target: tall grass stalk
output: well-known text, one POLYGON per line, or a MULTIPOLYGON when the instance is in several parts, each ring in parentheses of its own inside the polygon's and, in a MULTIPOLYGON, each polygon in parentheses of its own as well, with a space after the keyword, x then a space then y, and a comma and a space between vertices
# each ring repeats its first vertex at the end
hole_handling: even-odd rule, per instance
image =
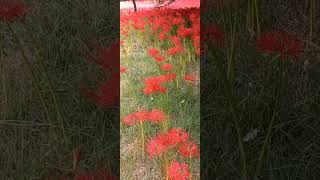
POLYGON ((140 125, 141 137, 141 145, 143 158, 145 158, 145 135, 143 122, 140 121, 140 125))
POLYGON ((2 78, 2 84, 4 96, 4 117, 2 118, 7 119, 10 115, 10 111, 9 96, 9 85, 7 79, 6 64, 4 59, 4 55, 3 50, 4 52, 3 45, 3 38, 1 35, 0 44, 1 42, 0 47, 0 63, 2 78))
MULTIPOLYGON (((25 51, 21 43, 21 41, 18 37, 16 33, 13 29, 9 23, 7 23, 9 30, 17 44, 22 56, 22 58, 24 65, 25 70, 29 75, 36 91, 40 99, 40 101, 44 110, 46 114, 48 119, 48 123, 53 124, 51 116, 49 112, 48 106, 47 106, 44 98, 41 92, 41 87, 36 77, 35 72, 34 72, 31 64, 29 61, 25 51)), ((65 140, 66 138, 64 131, 63 129, 63 133, 65 140)), ((55 136, 54 134, 53 132, 53 136, 55 136)))
POLYGON ((259 36, 260 32, 261 34, 261 29, 260 25, 261 21, 260 19, 259 4, 259 0, 249 0, 248 2, 247 19, 247 26, 251 29, 259 36))
POLYGON ((234 61, 236 46, 236 33, 238 9, 237 2, 233 3, 230 3, 229 1, 227 8, 228 8, 226 13, 224 10, 224 8, 222 12, 223 16, 223 20, 225 29, 229 29, 230 31, 230 38, 226 38, 228 39, 227 46, 227 62, 228 60, 227 67, 227 76, 228 82, 232 85, 234 73, 234 61))
POLYGON ((240 123, 240 118, 237 110, 235 101, 232 89, 230 86, 230 82, 228 80, 226 76, 225 71, 221 62, 219 58, 214 58, 215 61, 217 65, 219 73, 221 77, 223 84, 226 96, 227 96, 229 107, 229 109, 232 115, 234 121, 235 129, 236 127, 237 137, 240 151, 242 170, 242 176, 243 180, 247 180, 248 176, 247 169, 247 164, 245 151, 244 144, 242 140, 242 137, 240 123))
MULTIPOLYGON (((49 86, 49 91, 53 99, 55 109, 56 109, 57 116, 60 122, 62 132, 67 145, 69 145, 67 137, 65 133, 64 118, 62 111, 61 105, 60 104, 59 99, 54 90, 53 82, 52 81, 49 76, 44 64, 44 59, 38 54, 40 53, 36 53, 37 59, 37 61, 40 65, 41 70, 44 74, 44 76, 49 86)), ((43 48, 40 46, 36 46, 35 38, 32 37, 33 48, 34 47, 36 48, 34 49, 42 50, 43 52, 43 48)), ((26 29, 27 29, 28 26, 24 23, 23 23, 26 29)))
POLYGON ((315 23, 316 9, 316 3, 315 5, 316 1, 314 0, 309 0, 309 34, 310 38, 312 38, 314 31, 314 26, 316 22, 315 23))
POLYGON ((214 58, 216 64, 223 83, 225 94, 227 98, 229 109, 232 115, 237 134, 238 143, 240 152, 241 162, 241 172, 243 180, 247 180, 248 177, 246 156, 244 144, 242 140, 242 136, 240 124, 240 119, 239 114, 237 110, 232 88, 233 88, 234 64, 234 60, 236 49, 236 42, 235 42, 237 26, 238 6, 238 2, 232 2, 228 2, 227 13, 223 8, 222 10, 223 22, 226 29, 230 29, 230 38, 227 44, 227 71, 224 70, 223 64, 219 58, 215 57, 214 58))
POLYGON ((263 163, 263 161, 266 155, 267 150, 269 146, 272 133, 273 126, 277 115, 277 113, 279 110, 280 99, 281 95, 284 78, 283 79, 284 66, 283 62, 279 58, 278 63, 279 70, 278 77, 278 85, 276 88, 276 94, 275 94, 273 107, 272 116, 270 122, 264 142, 259 158, 257 163, 255 172, 254 179, 256 180, 260 179, 257 177, 260 175, 261 167, 263 163))

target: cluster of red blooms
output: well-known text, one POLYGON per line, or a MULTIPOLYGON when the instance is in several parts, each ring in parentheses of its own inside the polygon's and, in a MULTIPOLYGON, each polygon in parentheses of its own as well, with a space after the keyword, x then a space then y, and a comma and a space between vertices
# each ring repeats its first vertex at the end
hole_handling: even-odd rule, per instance
MULTIPOLYGON (((287 57, 298 57, 303 51, 303 44, 301 40, 296 36, 290 34, 283 31, 267 31, 269 32, 264 32, 259 35, 256 42, 257 47, 257 51, 272 54, 278 55, 282 58, 287 57)), ((201 33, 201 37, 202 49, 207 47, 208 43, 212 42, 216 42, 220 47, 223 47, 225 43, 225 34, 219 26, 215 24, 207 27, 203 27, 203 29, 201 33)))
POLYGON ((257 47, 258 51, 264 52, 272 54, 276 54, 280 55, 281 58, 284 58, 286 56, 296 57, 302 53, 303 49, 303 45, 301 41, 296 36, 290 35, 288 33, 281 31, 273 31, 269 32, 263 32, 259 37, 257 40, 257 47))
POLYGON ((86 55, 89 59, 100 65, 105 74, 110 74, 106 81, 101 82, 97 81, 99 87, 97 91, 90 90, 85 87, 81 87, 82 92, 88 97, 94 100, 98 106, 105 108, 115 106, 119 106, 120 102, 119 98, 120 90, 120 72, 126 71, 123 68, 119 71, 120 63, 120 52, 119 43, 114 43, 108 48, 103 48, 97 45, 96 49, 99 51, 97 56, 86 55))
POLYGON ((120 35, 127 36, 129 31, 131 27, 138 31, 145 32, 147 26, 149 27, 152 35, 156 36, 160 41, 167 41, 171 42, 175 46, 167 50, 167 55, 175 55, 184 52, 185 48, 181 42, 182 39, 190 38, 193 42, 194 48, 197 55, 200 55, 200 12, 199 8, 190 8, 186 9, 172 9, 154 10, 150 10, 142 11, 137 13, 133 13, 123 14, 120 19, 120 35), (171 34, 172 29, 177 29, 176 34, 171 34))
POLYGON ((5 22, 11 22, 16 18, 23 16, 28 10, 28 7, 24 4, 16 2, 8 1, 4 0, 0 0, 0 19, 4 21, 5 22))
POLYGON ((185 132, 184 132, 179 128, 173 128, 168 131, 168 132, 159 134, 155 137, 150 140, 147 145, 147 153, 148 151, 150 157, 163 155, 163 153, 172 148, 178 148, 179 150, 180 155, 190 158, 191 157, 199 157, 200 153, 200 151, 196 144, 193 144, 195 143, 189 141, 189 134, 185 132))
POLYGON ((145 87, 143 90, 143 91, 145 95, 149 95, 153 93, 165 93, 167 92, 167 88, 163 85, 164 83, 173 81, 176 77, 176 74, 172 73, 173 74, 168 74, 151 77, 145 79, 144 84, 145 82, 145 87))
MULTIPOLYGON (((189 9, 167 9, 144 11, 133 13, 122 14, 120 18, 120 35, 126 37, 131 30, 138 31, 142 33, 149 33, 150 37, 155 38, 155 40, 164 44, 169 44, 169 48, 162 50, 155 48, 149 48, 146 53, 155 60, 161 71, 166 71, 157 76, 147 77, 144 81, 145 86, 143 90, 145 95, 150 95, 156 93, 167 93, 166 83, 171 82, 177 78, 177 74, 172 72, 174 68, 173 64, 164 61, 176 58, 187 53, 192 53, 195 57, 200 55, 200 8, 191 8, 189 9), (191 48, 190 52, 186 51, 191 48)), ((196 157, 200 157, 200 151, 197 145, 189 140, 189 134, 178 128, 173 128, 161 133, 155 137, 150 139, 146 146, 149 157, 161 156, 169 150, 175 150, 183 157, 189 158, 196 157)), ((145 110, 133 113, 126 116, 123 121, 125 125, 133 125, 137 122, 143 122, 147 121, 156 122, 162 122, 166 120, 165 114, 161 110, 154 109, 150 112, 145 110)), ((186 163, 179 163, 174 160, 167 169, 167 177, 172 180, 184 180, 192 176, 186 163)), ((194 82, 198 79, 196 75, 190 74, 185 74, 184 81, 194 82)))
POLYGON ((221 47, 224 46, 225 42, 225 34, 221 28, 218 25, 214 24, 207 27, 203 27, 203 30, 201 32, 201 40, 203 43, 207 43, 214 42, 221 46, 221 47))
POLYGON ((154 109, 150 111, 150 112, 146 110, 141 111, 130 114, 126 116, 123 120, 124 124, 129 125, 129 126, 134 125, 137 121, 140 122, 150 121, 155 123, 164 121, 166 118, 164 112, 158 109, 154 109))
POLYGON ((168 176, 170 180, 185 180, 190 178, 191 177, 191 173, 189 172, 188 165, 185 163, 180 163, 175 161, 174 160, 168 168, 167 171, 168 176))
POLYGON ((156 48, 152 48, 148 50, 148 54, 152 57, 158 62, 160 63, 161 62, 165 60, 164 56, 160 55, 159 50, 156 49, 156 48))

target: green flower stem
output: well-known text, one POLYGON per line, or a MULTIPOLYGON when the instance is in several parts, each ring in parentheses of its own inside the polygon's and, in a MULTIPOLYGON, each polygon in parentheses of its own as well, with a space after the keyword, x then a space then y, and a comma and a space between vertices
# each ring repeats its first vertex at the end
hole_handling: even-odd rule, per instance
POLYGON ((145 157, 145 140, 144 127, 142 122, 140 122, 141 137, 141 146, 144 159, 145 157))

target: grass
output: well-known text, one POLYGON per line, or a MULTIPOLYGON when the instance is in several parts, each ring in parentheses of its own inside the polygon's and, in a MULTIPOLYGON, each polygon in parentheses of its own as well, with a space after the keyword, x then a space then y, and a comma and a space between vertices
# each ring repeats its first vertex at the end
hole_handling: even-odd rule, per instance
MULTIPOLYGON (((121 65, 127 68, 127 71, 121 75, 121 120, 127 115, 140 110, 158 108, 163 109, 166 114, 169 115, 169 127, 180 127, 190 134, 191 139, 197 143, 195 144, 200 144, 200 108, 199 83, 192 85, 191 83, 180 81, 177 90, 175 82, 168 84, 168 96, 160 94, 154 94, 150 96, 143 95, 144 78, 165 74, 165 72, 159 70, 159 66, 155 60, 148 55, 148 48, 157 47, 161 46, 160 50, 168 49, 169 44, 160 42, 155 39, 148 37, 147 33, 142 33, 131 29, 127 37, 121 37, 124 41, 124 45, 121 49, 121 65)), ((121 123, 120 127, 121 141, 120 145, 121 155, 121 169, 121 178, 126 179, 160 179, 165 178, 161 171, 161 163, 159 158, 149 158, 148 154, 144 157, 141 149, 140 130, 139 126, 127 126, 121 123)), ((161 126, 148 123, 145 124, 146 143, 161 131, 161 126)), ((193 179, 200 179, 199 160, 193 160, 192 166, 193 179)), ((171 57, 167 56, 165 63, 172 63, 178 69, 181 65, 179 61, 179 57, 171 57)), ((197 62, 189 64, 187 71, 199 73, 199 66, 197 62)), ((175 69, 173 72, 177 73, 180 77, 179 70, 175 69)))
POLYGON ((73 157, 73 151, 81 146, 85 156, 80 166, 85 169, 94 169, 96 160, 101 159, 109 171, 114 174, 118 173, 119 134, 117 125, 111 122, 118 121, 118 109, 99 109, 79 92, 79 84, 91 81, 90 77, 97 73, 97 67, 92 63, 86 61, 80 54, 87 50, 85 42, 96 39, 107 45, 112 42, 117 35, 117 20, 119 16, 117 8, 110 8, 116 11, 105 11, 111 7, 118 7, 118 3, 111 1, 97 1, 91 2, 84 0, 71 3, 67 1, 48 1, 26 1, 25 3, 31 7, 31 11, 27 13, 26 17, 11 24, 12 28, 22 42, 22 46, 34 72, 36 82, 40 88, 37 94, 34 84, 23 67, 21 52, 7 26, 2 21, 0 25, 1 39, 1 83, 0 94, 1 98, 0 113, 0 152, 0 179, 36 179, 54 176, 60 171, 64 173, 72 169, 73 157), (39 98, 39 92, 42 96, 43 105, 39 98), (44 104, 47 108, 46 112, 43 108, 44 104), (4 96, 6 101, 1 101, 4 96), (65 131, 65 138, 62 131, 65 131))
MULTIPOLYGON (((318 113, 320 105, 319 96, 319 79, 317 75, 319 71, 319 59, 315 58, 319 52, 316 47, 310 48, 309 44, 319 44, 319 38, 312 38, 312 42, 308 37, 310 28, 305 18, 309 16, 309 12, 304 12, 297 7, 304 7, 303 2, 291 1, 274 1, 266 2, 260 1, 260 15, 259 19, 261 32, 275 30, 283 30, 299 35, 308 48, 305 49, 303 54, 296 59, 290 59, 283 65, 285 77, 282 86, 278 86, 278 58, 256 52, 255 41, 255 34, 246 25, 248 7, 245 1, 238 1, 238 11, 235 41, 234 71, 234 82, 231 89, 234 95, 235 105, 240 119, 241 139, 253 130, 258 130, 258 134, 248 141, 244 142, 245 155, 248 174, 248 178, 243 178, 242 161, 240 154, 237 131, 228 104, 230 100, 226 95, 222 80, 222 75, 218 73, 220 68, 213 60, 218 59, 226 70, 229 64, 227 60, 228 50, 224 48, 210 47, 215 49, 205 54, 201 57, 206 63, 201 66, 201 88, 208 91, 201 91, 201 148, 202 152, 201 163, 202 167, 201 171, 204 179, 273 179, 277 180, 296 179, 319 179, 319 132, 320 126, 318 113), (276 99, 277 89, 281 90, 281 95, 276 99), (304 65, 307 61, 309 68, 304 65), (266 140, 268 136, 270 140, 266 140)), ((201 17, 201 22, 208 25, 213 23, 224 27, 224 23, 231 20, 224 20, 220 10, 227 12, 228 8, 220 5, 209 8, 201 17)), ((231 36, 231 29, 225 28, 227 36, 231 36)), ((319 28, 319 24, 315 23, 313 27, 319 28)), ((231 15, 236 11, 231 11, 231 15)))

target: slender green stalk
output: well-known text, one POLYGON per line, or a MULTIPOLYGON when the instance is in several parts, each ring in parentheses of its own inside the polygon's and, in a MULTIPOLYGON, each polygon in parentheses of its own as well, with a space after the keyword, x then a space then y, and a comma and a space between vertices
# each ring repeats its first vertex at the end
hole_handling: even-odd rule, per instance
MULTIPOLYGON (((9 23, 7 23, 7 25, 17 44, 20 50, 24 64, 25 69, 29 75, 35 87, 36 92, 38 95, 40 99, 42 105, 45 111, 48 118, 49 123, 52 123, 51 117, 47 106, 44 99, 43 94, 42 96, 40 85, 37 79, 30 63, 27 57, 24 49, 22 45, 20 40, 15 32, 9 23)), ((63 124, 62 125, 62 131, 64 138, 66 144, 68 142, 67 139, 65 132, 65 130, 63 124)))
POLYGON ((249 2, 248 0, 247 17, 247 23, 248 27, 252 29, 258 35, 259 35, 261 31, 260 22, 259 8, 259 0, 250 0, 249 2))
POLYGON ((315 16, 316 11, 315 10, 315 2, 316 4, 315 0, 309 0, 309 34, 311 38, 313 35, 314 30, 315 16))
POLYGON ((41 93, 40 86, 40 85, 37 80, 35 76, 33 69, 32 71, 32 67, 30 63, 31 62, 29 62, 24 49, 22 45, 20 40, 15 32, 12 28, 10 24, 8 22, 7 25, 17 44, 20 50, 24 64, 25 69, 29 75, 31 79, 33 84, 35 85, 35 89, 37 93, 38 94, 42 105, 45 111, 50 123, 51 123, 51 120, 49 112, 43 96, 41 93))
POLYGON ((241 159, 242 167, 242 176, 243 180, 247 180, 248 176, 247 170, 247 166, 245 150, 244 145, 242 139, 240 123, 240 120, 238 112, 236 108, 236 105, 233 93, 231 88, 229 84, 230 84, 225 74, 225 72, 221 62, 220 62, 219 58, 214 58, 216 63, 218 67, 219 73, 222 79, 225 91, 226 96, 227 96, 229 107, 229 109, 232 115, 236 129, 237 133, 237 137, 239 146, 241 159))
POLYGON ((145 156, 145 140, 144 127, 142 122, 140 122, 141 137, 141 145, 143 156, 144 158, 145 156))
POLYGON ((237 134, 238 143, 240 151, 242 171, 242 176, 243 180, 247 180, 248 176, 247 169, 247 164, 245 150, 244 145, 242 139, 240 123, 240 120, 238 112, 236 108, 236 105, 234 97, 232 90, 232 85, 233 69, 234 63, 233 63, 235 55, 235 42, 237 22, 237 18, 238 12, 237 3, 235 3, 234 10, 230 7, 233 4, 229 2, 228 9, 229 20, 230 21, 226 22, 225 14, 227 13, 223 12, 223 21, 226 27, 228 23, 231 30, 231 34, 230 45, 227 46, 227 56, 228 60, 227 67, 227 71, 226 73, 224 69, 222 63, 219 58, 214 58, 215 61, 217 65, 220 76, 221 76, 224 87, 225 93, 227 97, 228 101, 229 111, 231 112, 234 122, 237 134), (231 11, 234 12, 233 17, 233 23, 232 20, 231 11))
POLYGON ((283 75, 282 77, 283 71, 283 65, 281 61, 279 59, 279 80, 277 90, 275 97, 275 101, 274 102, 272 115, 270 123, 268 129, 266 137, 258 160, 254 177, 257 180, 261 170, 261 167, 267 151, 267 149, 269 146, 272 133, 273 126, 275 121, 277 112, 279 109, 279 99, 281 95, 282 86, 283 82, 283 75))
POLYGON ((0 51, 1 55, 0 58, 0 62, 2 78, 2 85, 4 93, 4 111, 4 119, 7 119, 10 115, 10 111, 9 96, 9 85, 7 79, 6 64, 4 60, 3 53, 3 48, 2 44, 3 40, 1 35, 1 38, 0 51))
MULTIPOLYGON (((41 69, 43 72, 47 82, 48 82, 49 88, 50 93, 53 99, 55 108, 57 113, 58 118, 60 121, 61 127, 65 140, 67 140, 64 130, 65 130, 64 122, 64 118, 62 112, 60 103, 58 98, 55 92, 54 91, 53 84, 46 70, 44 63, 44 59, 40 57, 38 53, 37 54, 37 62, 41 63, 40 64, 41 69)), ((34 38, 33 39, 33 45, 35 48, 36 44, 34 38)), ((25 27, 27 27, 26 24, 25 25, 24 23, 25 27)), ((39 50, 41 47, 39 48, 38 46, 39 50)))
POLYGON ((260 20, 259 16, 260 18, 259 14, 258 1, 259 0, 254 0, 255 10, 255 16, 256 22, 257 34, 260 35, 260 20))

